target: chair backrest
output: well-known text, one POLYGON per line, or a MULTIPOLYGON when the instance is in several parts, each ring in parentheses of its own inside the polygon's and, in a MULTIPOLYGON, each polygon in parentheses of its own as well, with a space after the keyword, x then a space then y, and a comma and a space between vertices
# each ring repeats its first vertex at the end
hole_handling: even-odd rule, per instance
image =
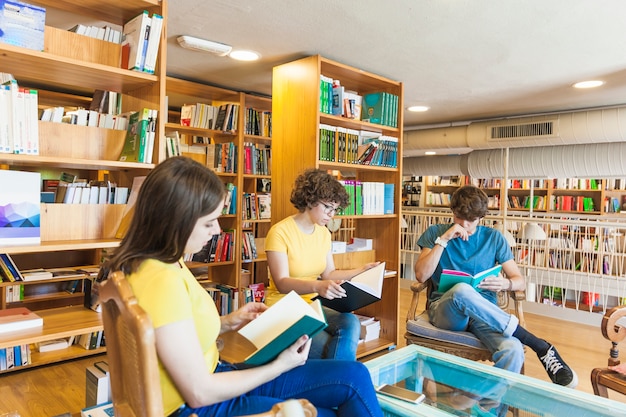
POLYGON ((122 272, 113 272, 107 280, 99 284, 98 289, 102 312, 113 403, 116 417, 163 417, 164 415, 153 326, 146 312, 139 306, 130 286, 122 272))

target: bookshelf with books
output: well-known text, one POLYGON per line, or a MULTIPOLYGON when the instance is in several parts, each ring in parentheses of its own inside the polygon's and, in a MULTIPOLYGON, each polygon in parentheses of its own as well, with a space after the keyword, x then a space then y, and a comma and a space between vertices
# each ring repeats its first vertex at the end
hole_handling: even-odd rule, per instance
MULTIPOLYGON (((290 193, 295 179, 305 168, 318 168, 333 172, 339 179, 390 184, 394 189, 390 214, 348 215, 338 216, 349 229, 344 231, 342 240, 347 241, 354 237, 373 239, 376 259, 387 263, 387 269, 398 270, 400 262, 400 218, 402 171, 401 167, 402 143, 402 83, 392 80, 318 56, 312 56, 274 67, 272 101, 274 133, 272 140, 272 222, 277 221, 295 213, 295 208, 289 203, 290 193), (347 117, 332 113, 324 103, 328 98, 328 91, 321 91, 322 80, 334 80, 346 91, 352 91, 361 96, 371 93, 384 92, 396 97, 397 115, 390 125, 363 121, 352 112, 347 117), (359 163, 358 158, 349 157, 347 150, 357 148, 363 150, 372 134, 378 137, 388 137, 391 144, 390 154, 398 156, 391 163, 371 164, 359 163), (345 142, 340 135, 356 132, 357 139, 345 142), (346 143, 345 149, 341 144, 346 143)), ((382 300, 357 312, 363 315, 377 318, 381 324, 380 337, 359 347, 357 355, 361 357, 395 346, 398 342, 399 332, 398 312, 399 278, 395 275, 385 278, 382 300)))
MULTIPOLYGON (((263 255, 258 255, 270 221, 267 212, 260 213, 258 196, 269 195, 271 148, 271 99, 167 76, 166 89, 168 108, 168 118, 165 128, 165 137, 178 137, 181 154, 191 157, 213 169, 231 193, 227 199, 228 203, 219 221, 223 231, 230 233, 232 242, 230 256, 220 261, 194 262, 189 264, 201 280, 240 289, 259 279, 262 283, 266 281, 266 268, 263 255), (251 237, 257 245, 257 257, 253 256, 250 244, 251 237), (219 114, 226 106, 230 106, 229 116, 219 114), (223 124, 228 117, 231 124, 223 124)), ((243 292, 240 291, 240 301, 243 302, 243 292)))
MULTIPOLYGON (((151 74, 120 68, 121 45, 80 35, 61 27, 45 26, 44 51, 40 51, 0 43, 0 72, 12 73, 19 86, 39 90, 39 110, 54 106, 73 108, 87 108, 97 90, 112 91, 122 96, 122 112, 138 111, 144 108, 157 109, 162 115, 165 80, 163 76, 166 32, 163 27, 155 72, 151 74)), ((19 171, 39 172, 43 179, 58 179, 63 172, 88 181, 109 181, 121 187, 130 187, 134 177, 146 175, 165 154, 160 145, 156 144, 151 163, 123 162, 119 160, 125 138, 125 131, 100 127, 38 121, 39 155, 0 153, 0 168, 19 171)), ((114 237, 124 210, 124 204, 72 204, 40 203, 41 242, 23 245, 3 245, 2 252, 10 255, 20 269, 93 267, 99 264, 105 251, 114 249, 120 241, 114 237)), ((102 330, 100 314, 84 307, 85 283, 92 278, 86 274, 80 277, 63 277, 38 281, 0 283, 0 309, 25 306, 45 318, 42 330, 17 336, 5 335, 0 338, 0 348, 47 341, 102 330), (21 286, 24 299, 7 302, 8 289, 17 284, 21 286)), ((167 18, 167 1, 133 0, 106 2, 67 0, 61 1, 35 0, 30 3, 45 7, 47 13, 69 12, 86 20, 95 18, 118 27, 145 10, 167 18)), ((102 352, 103 348, 91 352, 73 346, 52 352, 33 352, 31 367, 102 352)), ((155 133, 157 144, 163 131, 164 123, 157 118, 155 133)))

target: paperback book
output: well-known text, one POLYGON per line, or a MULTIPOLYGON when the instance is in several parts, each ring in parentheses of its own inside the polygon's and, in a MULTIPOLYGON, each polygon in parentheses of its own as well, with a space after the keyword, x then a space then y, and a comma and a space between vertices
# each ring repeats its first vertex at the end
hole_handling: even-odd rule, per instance
POLYGON ((381 262, 380 264, 361 273, 353 277, 350 281, 346 281, 341 284, 342 288, 346 291, 346 297, 341 298, 329 299, 319 296, 315 297, 314 300, 319 300, 321 304, 327 307, 340 312, 349 312, 360 309, 381 299, 382 289, 385 272, 385 262, 381 262))
POLYGON ((246 358, 244 362, 251 365, 261 365, 269 362, 276 358, 282 351, 297 341, 301 336, 306 335, 312 337, 327 326, 326 320, 320 302, 316 300, 309 304, 305 301, 295 292, 291 291, 259 316, 238 331, 244 337, 254 344, 257 350, 246 358))
POLYGON ((481 281, 490 276, 496 276, 502 271, 502 265, 497 265, 474 275, 473 275, 460 271, 456 270, 444 269, 441 275, 438 290, 440 292, 446 292, 456 284, 462 282, 471 285, 475 288, 478 286, 481 281))

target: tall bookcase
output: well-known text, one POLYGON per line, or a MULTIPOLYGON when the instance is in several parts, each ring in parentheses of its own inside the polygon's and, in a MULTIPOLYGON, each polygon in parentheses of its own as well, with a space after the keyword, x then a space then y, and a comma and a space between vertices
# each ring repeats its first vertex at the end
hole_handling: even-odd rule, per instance
MULTIPOLYGON (((39 107, 58 105, 69 107, 84 106, 90 102, 95 90, 109 90, 123 94, 123 112, 148 108, 158 109, 161 116, 165 109, 163 101, 165 84, 164 74, 166 27, 164 23, 155 75, 120 69, 121 46, 69 32, 65 28, 45 27, 45 51, 36 51, 0 43, 0 71, 13 74, 20 86, 39 90, 39 107)), ((125 139, 125 131, 45 122, 39 122, 40 155, 0 154, 0 168, 5 169, 42 172, 42 178, 58 178, 61 172, 68 172, 89 180, 102 180, 107 178, 121 186, 131 186, 134 177, 147 174, 155 165, 118 161, 125 139)), ((11 255, 20 269, 87 266, 99 264, 104 251, 117 247, 119 241, 114 238, 124 205, 68 204, 41 204, 41 244, 25 246, 5 246, 0 250, 11 255)), ((25 296, 22 301, 6 303, 7 282, 0 284, 1 308, 24 306, 34 310, 45 319, 42 330, 0 336, 0 349, 83 334, 102 329, 100 314, 83 307, 84 285, 74 294, 63 292, 64 280, 47 280, 43 282, 23 282, 25 296)), ((144 10, 161 15, 167 23, 167 0, 117 0, 106 2, 91 0, 34 0, 29 2, 45 7, 47 11, 60 10, 120 26, 144 10)), ((104 349, 86 350, 77 345, 57 351, 42 353, 32 350, 32 367, 101 352, 104 349)), ((164 126, 159 116, 153 161, 158 162, 164 158, 164 149, 159 142, 164 126)), ((25 369, 19 366, 10 370, 25 369)))
POLYGON ((209 281, 228 285, 238 288, 244 287, 253 282, 265 282, 267 278, 264 254, 255 259, 242 260, 242 234, 247 231, 253 234, 261 252, 263 239, 269 227, 270 219, 251 219, 245 215, 245 195, 256 194, 262 182, 271 178, 269 174, 246 173, 245 146, 270 147, 272 140, 270 136, 255 134, 246 129, 246 122, 250 119, 246 115, 247 109, 254 109, 261 112, 271 112, 271 99, 243 93, 236 91, 175 78, 166 77, 166 90, 168 106, 168 119, 165 125, 165 134, 170 135, 177 131, 181 138, 183 154, 211 167, 213 163, 213 153, 206 150, 214 144, 233 144, 236 149, 236 160, 232 172, 215 172, 225 184, 233 184, 236 188, 236 213, 221 215, 220 224, 223 231, 232 231, 234 238, 233 250, 230 260, 210 263, 191 263, 190 267, 200 274, 205 274, 209 281), (182 105, 194 105, 198 103, 216 106, 227 104, 237 105, 239 109, 235 129, 226 131, 185 126, 180 125, 182 105), (211 143, 194 143, 193 137, 202 137, 211 143))
MULTIPOLYGON (((377 260, 385 261, 387 269, 398 271, 400 266, 400 231, 402 130, 402 83, 391 80, 318 56, 312 56, 275 67, 273 71, 273 86, 272 103, 274 122, 272 173, 273 200, 272 223, 297 212, 289 200, 295 178, 306 168, 315 168, 330 170, 344 178, 352 178, 362 181, 375 181, 395 184, 394 200, 395 210, 393 214, 352 216, 343 216, 341 220, 352 225, 350 233, 353 237, 372 238, 377 260), (398 166, 394 168, 333 162, 320 160, 320 124, 352 129, 376 132, 398 139, 398 166), (397 128, 370 123, 331 115, 320 112, 320 80, 322 76, 338 80, 345 89, 355 91, 360 95, 376 92, 387 92, 399 97, 398 107, 397 128)), ((379 339, 360 345, 357 355, 361 357, 397 345, 399 333, 399 279, 397 275, 385 278, 382 300, 356 313, 375 317, 381 321, 381 333, 379 339)))

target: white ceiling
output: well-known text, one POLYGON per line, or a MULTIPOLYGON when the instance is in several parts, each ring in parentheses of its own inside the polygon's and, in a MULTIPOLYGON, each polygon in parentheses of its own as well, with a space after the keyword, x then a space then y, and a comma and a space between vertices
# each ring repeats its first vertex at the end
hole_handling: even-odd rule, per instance
POLYGON ((267 95, 271 94, 272 66, 314 54, 404 82, 404 106, 419 104, 431 106, 431 111, 424 113, 405 112, 405 130, 415 126, 626 104, 626 2, 621 0, 484 0, 480 1, 458 0, 342 0, 239 0, 169 0, 167 73, 171 75, 267 95), (224 57, 181 49, 175 40, 182 33, 260 52, 263 59, 254 63, 243 63, 224 57), (572 83, 589 79, 606 80, 606 85, 594 90, 581 91, 571 88, 572 83))

